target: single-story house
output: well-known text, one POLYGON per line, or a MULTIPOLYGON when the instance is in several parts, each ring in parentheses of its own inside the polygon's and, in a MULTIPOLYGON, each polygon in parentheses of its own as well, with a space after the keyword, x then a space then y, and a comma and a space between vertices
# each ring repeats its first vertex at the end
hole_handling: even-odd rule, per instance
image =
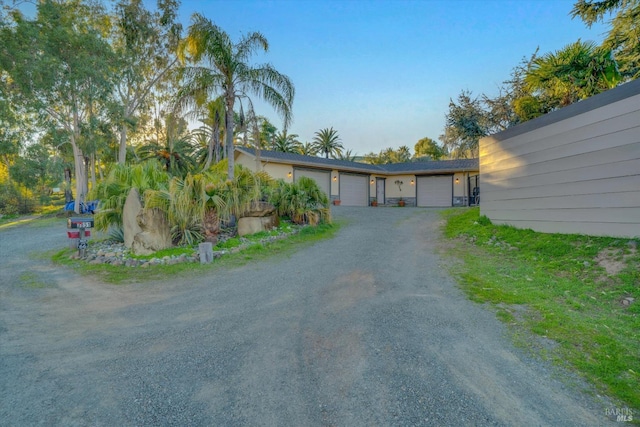
POLYGON ((467 159, 375 165, 343 160, 329 159, 319 157, 241 147, 235 147, 235 162, 254 171, 263 170, 275 179, 282 179, 286 182, 294 182, 302 176, 314 179, 333 201, 339 200, 341 205, 350 206, 368 206, 375 200, 379 206, 394 205, 401 199, 409 206, 428 207, 448 207, 475 204, 479 183, 478 177, 479 165, 478 159, 467 159))

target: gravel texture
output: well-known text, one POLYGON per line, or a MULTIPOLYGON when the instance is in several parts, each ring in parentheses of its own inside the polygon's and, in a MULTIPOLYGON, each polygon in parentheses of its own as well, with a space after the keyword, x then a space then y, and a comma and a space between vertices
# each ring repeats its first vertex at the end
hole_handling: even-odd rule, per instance
POLYGON ((236 425, 295 426, 423 426, 598 426, 613 423, 605 413, 606 399, 595 396, 579 381, 567 382, 571 376, 512 347, 507 331, 488 308, 468 301, 455 285, 437 252, 439 211, 426 209, 333 207, 333 217, 346 223, 335 237, 307 247, 291 255, 218 270, 203 277, 111 286, 52 265, 42 251, 66 247, 65 225, 42 227, 35 225, 0 228, 0 424, 4 426, 232 426, 236 425))

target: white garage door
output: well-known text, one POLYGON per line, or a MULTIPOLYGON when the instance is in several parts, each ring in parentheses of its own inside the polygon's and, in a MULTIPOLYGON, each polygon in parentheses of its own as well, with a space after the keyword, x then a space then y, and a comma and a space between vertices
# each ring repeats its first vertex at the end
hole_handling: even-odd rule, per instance
POLYGON ((368 206, 369 196, 369 176, 346 174, 340 174, 340 179, 339 183, 341 204, 347 206, 368 206))
POLYGON ((424 207, 448 207, 452 206, 453 177, 449 175, 445 176, 433 176, 417 177, 417 206, 424 207))
POLYGON ((326 193, 328 198, 330 198, 331 192, 330 171, 325 171, 302 169, 294 169, 294 181, 296 181, 301 177, 308 177, 312 179, 317 183, 321 190, 326 193))

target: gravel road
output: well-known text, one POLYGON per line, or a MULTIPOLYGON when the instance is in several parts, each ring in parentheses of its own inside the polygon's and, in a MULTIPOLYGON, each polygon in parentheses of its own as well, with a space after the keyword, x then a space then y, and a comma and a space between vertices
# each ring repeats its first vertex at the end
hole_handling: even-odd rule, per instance
POLYGON ((529 356, 512 345, 505 328, 486 307, 467 300, 448 273, 436 250, 439 215, 437 210, 419 209, 336 207, 333 216, 346 222, 335 238, 315 244, 290 255, 219 270, 205 277, 116 286, 102 283, 52 265, 43 250, 66 246, 64 221, 55 226, 28 225, 0 228, 0 424, 4 426, 190 426, 262 425, 267 426, 547 426, 596 426, 609 424, 603 404, 576 383, 570 386, 556 368, 529 356))

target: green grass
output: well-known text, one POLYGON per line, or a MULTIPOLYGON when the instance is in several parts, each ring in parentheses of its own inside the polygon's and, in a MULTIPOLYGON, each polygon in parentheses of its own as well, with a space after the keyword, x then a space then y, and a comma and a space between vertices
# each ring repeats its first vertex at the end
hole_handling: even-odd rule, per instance
MULTIPOLYGON (((209 264, 189 263, 180 263, 172 265, 156 265, 145 268, 137 267, 114 266, 109 264, 89 264, 85 261, 70 259, 75 250, 65 249, 51 254, 51 258, 55 263, 69 267, 82 274, 107 283, 118 284, 145 282, 156 280, 165 280, 169 278, 179 276, 181 280, 209 273, 223 267, 231 268, 243 266, 250 262, 264 260, 279 256, 286 256, 305 246, 321 240, 331 238, 340 229, 340 223, 322 224, 315 227, 302 227, 298 233, 290 235, 286 238, 267 243, 257 243, 261 238, 272 234, 272 232, 260 233, 246 237, 247 240, 256 243, 245 247, 237 253, 229 253, 209 264)), ((149 257, 161 258, 167 254, 161 256, 159 252, 149 257)), ((172 248, 179 251, 185 248, 172 248)))
POLYGON ((494 226, 486 217, 479 217, 479 209, 451 210, 444 213, 447 220, 444 233, 453 245, 462 262, 453 268, 461 286, 473 301, 491 303, 496 307, 498 318, 514 327, 520 333, 532 334, 557 342, 552 351, 545 350, 543 355, 571 367, 594 384, 603 393, 635 409, 640 409, 640 266, 640 241, 627 239, 578 235, 545 234, 506 226, 494 226), (619 263, 620 271, 609 275, 596 257, 608 252, 607 260, 619 263), (622 300, 629 297, 636 299, 626 306, 622 300))

